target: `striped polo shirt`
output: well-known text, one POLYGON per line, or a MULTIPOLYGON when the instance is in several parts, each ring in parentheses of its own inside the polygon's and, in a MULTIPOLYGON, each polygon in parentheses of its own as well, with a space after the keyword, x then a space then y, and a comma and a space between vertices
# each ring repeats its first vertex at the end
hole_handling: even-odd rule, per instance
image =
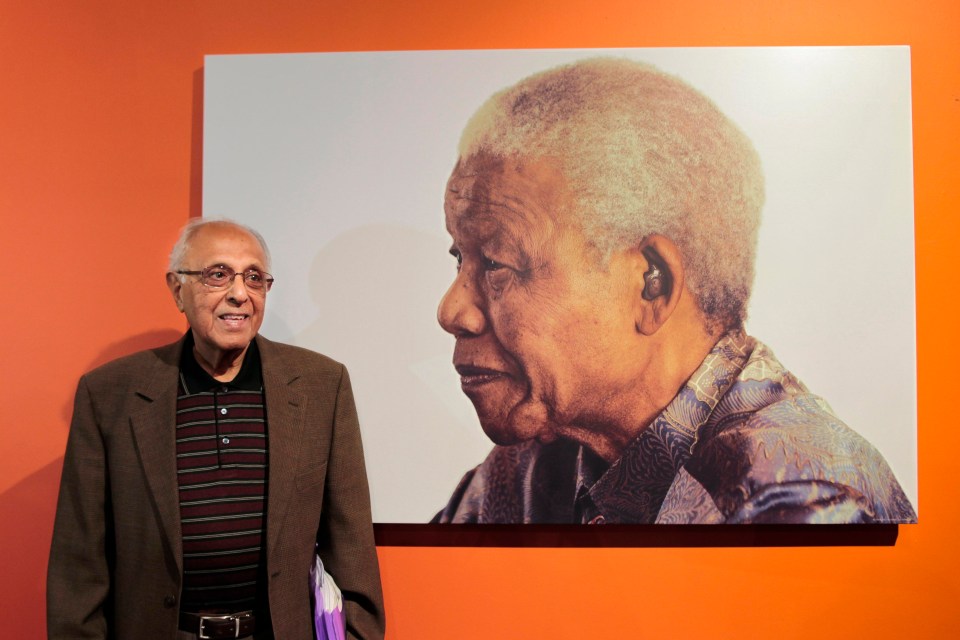
POLYGON ((183 553, 184 579, 181 598, 181 610, 190 612, 209 611, 238 612, 266 605, 266 584, 265 571, 267 452, 267 427, 260 356, 255 341, 250 344, 239 372, 231 382, 218 382, 201 368, 194 357, 192 335, 188 335, 181 358, 177 405, 176 444, 183 553))

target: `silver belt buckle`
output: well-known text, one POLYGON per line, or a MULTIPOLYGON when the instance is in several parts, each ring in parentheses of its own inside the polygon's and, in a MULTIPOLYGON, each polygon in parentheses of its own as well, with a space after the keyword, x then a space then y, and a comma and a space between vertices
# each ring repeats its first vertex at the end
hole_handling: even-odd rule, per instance
POLYGON ((245 612, 233 615, 226 615, 200 616, 200 620, 198 637, 202 640, 210 640, 212 636, 205 635, 204 627, 204 623, 208 621, 226 622, 233 621, 235 626, 233 638, 240 638, 240 625, 241 619, 249 617, 251 613, 245 612))

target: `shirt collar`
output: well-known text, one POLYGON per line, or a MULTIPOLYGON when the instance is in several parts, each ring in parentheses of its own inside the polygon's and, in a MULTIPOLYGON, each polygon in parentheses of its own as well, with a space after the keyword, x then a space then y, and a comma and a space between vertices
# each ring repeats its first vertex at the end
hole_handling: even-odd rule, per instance
POLYGON ((243 360, 240 370, 232 381, 227 382, 217 381, 200 366, 195 357, 193 350, 195 344, 192 331, 188 329, 184 342, 180 360, 180 378, 185 390, 189 394, 213 391, 214 389, 229 390, 258 391, 262 390, 262 368, 260 355, 256 340, 251 341, 243 360))
POLYGON ((676 474, 689 459, 697 442, 699 429, 708 419, 720 400, 744 368, 756 341, 737 330, 722 337, 667 407, 626 448, 620 458, 610 465, 595 482, 588 484, 596 474, 597 467, 585 455, 578 458, 578 509, 589 521, 600 515, 606 523, 653 523, 676 474))

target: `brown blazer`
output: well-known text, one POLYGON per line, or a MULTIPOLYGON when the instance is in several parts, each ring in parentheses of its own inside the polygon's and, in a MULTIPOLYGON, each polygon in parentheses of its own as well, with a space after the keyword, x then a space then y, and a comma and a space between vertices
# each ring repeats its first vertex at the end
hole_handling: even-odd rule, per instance
MULTIPOLYGON (((181 342, 112 361, 80 378, 65 457, 48 572, 47 591, 48 637, 60 639, 100 638, 173 640, 176 636, 182 573, 182 548, 175 450, 175 414, 181 342)), ((349 638, 383 638, 385 620, 359 426, 347 370, 340 364, 314 352, 257 337, 262 363, 269 434, 267 561, 269 603, 277 640, 313 638, 308 576, 316 540, 323 563, 343 591, 349 638)))

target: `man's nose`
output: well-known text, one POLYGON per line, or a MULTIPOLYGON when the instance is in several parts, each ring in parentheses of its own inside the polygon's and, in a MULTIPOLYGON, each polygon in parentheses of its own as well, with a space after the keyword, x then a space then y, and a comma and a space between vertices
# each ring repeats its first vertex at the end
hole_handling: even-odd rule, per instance
POLYGON ((245 302, 249 297, 249 291, 247 288, 243 273, 236 273, 228 287, 228 299, 240 303, 245 302))
POLYGON ((483 308, 483 299, 472 282, 461 270, 439 303, 437 314, 438 322, 445 331, 457 337, 468 335, 478 335, 484 332, 486 328, 486 319, 483 308))

